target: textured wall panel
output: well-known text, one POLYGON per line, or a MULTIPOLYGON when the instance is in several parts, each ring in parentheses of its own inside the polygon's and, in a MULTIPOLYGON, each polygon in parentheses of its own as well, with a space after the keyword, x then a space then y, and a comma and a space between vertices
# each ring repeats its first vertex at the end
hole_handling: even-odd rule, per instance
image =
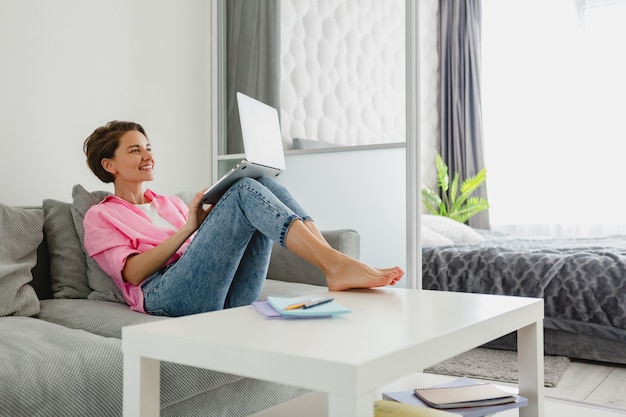
MULTIPOLYGON (((343 145, 365 145, 405 141, 405 27, 404 0, 282 0, 281 7, 281 121, 286 150, 292 148, 291 138, 303 138, 343 145)), ((422 182, 433 186, 436 181, 434 158, 439 133, 438 0, 420 0, 420 104, 421 168, 422 182)))
POLYGON ((405 141, 405 83, 404 0, 327 0, 305 1, 283 0, 281 4, 282 49, 281 90, 281 121, 284 135, 289 138, 307 138, 344 145, 362 145, 405 141))

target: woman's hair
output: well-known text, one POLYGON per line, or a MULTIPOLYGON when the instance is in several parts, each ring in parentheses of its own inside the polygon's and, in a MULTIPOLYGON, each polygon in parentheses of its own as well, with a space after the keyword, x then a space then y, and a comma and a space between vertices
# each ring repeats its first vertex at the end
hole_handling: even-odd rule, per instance
POLYGON ((139 131, 147 138, 144 128, 139 124, 133 122, 119 121, 112 121, 98 128, 83 142, 83 150, 87 158, 87 164, 95 175, 102 181, 106 183, 114 182, 114 175, 105 170, 102 164, 102 160, 106 158, 113 158, 115 151, 118 147, 120 138, 127 132, 132 131, 139 131))

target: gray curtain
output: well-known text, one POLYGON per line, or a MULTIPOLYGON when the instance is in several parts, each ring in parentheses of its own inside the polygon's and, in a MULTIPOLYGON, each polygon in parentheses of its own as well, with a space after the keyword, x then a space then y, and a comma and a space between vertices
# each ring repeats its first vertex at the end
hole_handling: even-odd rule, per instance
MULTIPOLYGON (((484 162, 481 93, 480 84, 481 0, 440 0, 440 46, 440 119, 441 132, 440 139, 440 152, 449 169, 451 176, 458 171, 461 180, 472 176, 485 166, 484 162)), ((469 224, 478 228, 489 229, 489 221, 488 210, 471 217, 469 224)), ((473 195, 487 198, 487 189, 485 183, 473 195)))
POLYGON ((226 91, 226 110, 227 124, 226 129, 227 143, 226 150, 227 154, 243 153, 243 148, 235 93, 241 92, 279 109, 280 57, 280 2, 276 0, 226 0, 226 34, 227 38, 226 49, 226 58, 227 62, 226 75, 227 80, 226 91))

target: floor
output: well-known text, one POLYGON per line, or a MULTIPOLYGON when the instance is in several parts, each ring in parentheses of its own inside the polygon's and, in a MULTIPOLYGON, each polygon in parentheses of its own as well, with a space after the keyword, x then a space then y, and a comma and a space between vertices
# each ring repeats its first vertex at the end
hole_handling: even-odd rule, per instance
MULTIPOLYGON (((545 388, 545 417, 617 417, 626 415, 626 365, 611 365, 596 363, 576 361, 572 361, 556 388, 545 388)), ((515 417, 519 415, 517 411, 498 413, 497 417, 515 417)))
POLYGON ((611 365, 595 363, 572 361, 562 379, 555 388, 546 388, 545 392, 546 398, 554 398, 621 409, 626 416, 626 365, 611 365))

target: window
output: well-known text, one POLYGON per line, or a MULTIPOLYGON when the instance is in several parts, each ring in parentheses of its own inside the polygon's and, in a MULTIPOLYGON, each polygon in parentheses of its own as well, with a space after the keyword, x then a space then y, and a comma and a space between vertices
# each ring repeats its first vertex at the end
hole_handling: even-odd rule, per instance
POLYGON ((626 83, 626 61, 622 52, 626 31, 621 23, 626 20, 626 1, 541 0, 513 1, 483 0, 483 111, 491 222, 493 228, 518 235, 569 236, 597 236, 615 233, 626 233, 626 208, 622 207, 624 191, 622 185, 624 159, 626 154, 626 134, 620 120, 625 111, 626 83))

